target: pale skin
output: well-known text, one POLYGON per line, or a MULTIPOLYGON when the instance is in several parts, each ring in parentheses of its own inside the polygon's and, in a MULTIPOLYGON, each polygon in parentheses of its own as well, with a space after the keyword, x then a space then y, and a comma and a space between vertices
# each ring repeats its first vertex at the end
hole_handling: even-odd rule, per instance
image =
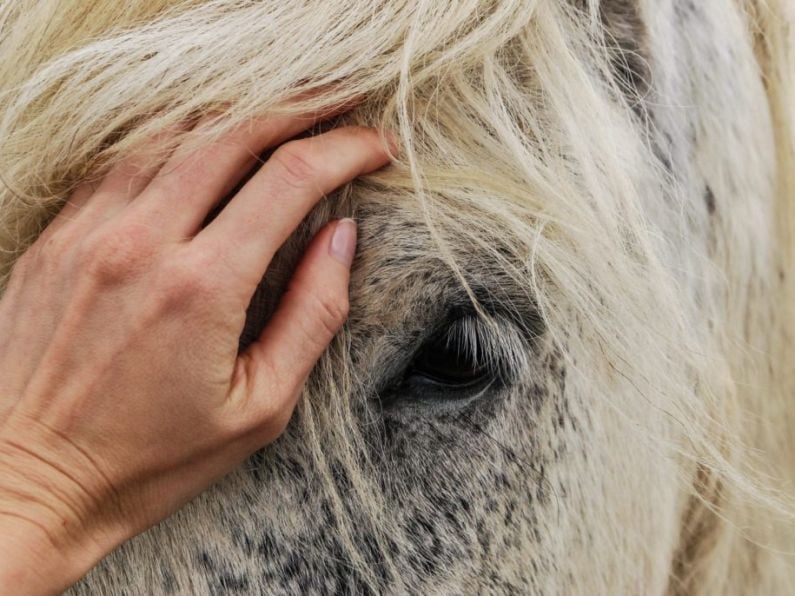
POLYGON ((313 116, 261 119, 237 128, 219 141, 190 152, 180 147, 158 165, 149 154, 171 131, 114 167, 99 184, 81 186, 29 250, 18 261, 0 305, 0 541, 0 594, 51 594, 65 590, 117 546, 168 516, 260 448, 276 439, 286 427, 307 376, 347 317, 349 270, 356 246, 356 223, 347 219, 330 222, 315 235, 274 315, 255 344, 238 354, 238 339, 244 326, 246 306, 276 251, 324 193, 389 163, 389 151, 375 130, 346 126, 311 138, 287 141, 313 123, 313 116), (214 205, 254 164, 256 154, 276 145, 278 149, 207 227, 200 226, 214 205))

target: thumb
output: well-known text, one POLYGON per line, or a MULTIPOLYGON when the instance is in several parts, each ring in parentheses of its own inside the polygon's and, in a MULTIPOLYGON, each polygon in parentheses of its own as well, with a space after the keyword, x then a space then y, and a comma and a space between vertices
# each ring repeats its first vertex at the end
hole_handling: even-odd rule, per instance
POLYGON ((254 409, 253 416, 269 428, 278 428, 280 433, 288 422, 307 376, 347 318, 349 305, 348 290, 351 264, 355 253, 357 232, 355 220, 347 218, 327 224, 313 239, 297 268, 274 314, 257 341, 253 343, 240 358, 247 359, 249 402, 254 409))

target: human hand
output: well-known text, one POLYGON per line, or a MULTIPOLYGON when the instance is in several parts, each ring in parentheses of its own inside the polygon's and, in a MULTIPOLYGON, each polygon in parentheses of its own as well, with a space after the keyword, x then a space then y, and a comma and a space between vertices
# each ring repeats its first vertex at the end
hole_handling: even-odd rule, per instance
POLYGON ((348 219, 326 225, 312 241, 275 313, 257 342, 238 355, 238 339, 244 327, 246 308, 273 255, 315 203, 335 187, 387 164, 389 157, 375 130, 347 127, 281 145, 210 224, 200 229, 211 209, 253 165, 255 155, 290 138, 311 124, 311 118, 274 118, 237 128, 219 142, 191 151, 179 146, 160 168, 149 147, 113 168, 96 189, 81 186, 58 216, 17 263, 0 304, 0 562, 0 587, 12 582, 15 594, 61 590, 73 583, 117 545, 163 519, 261 447, 278 437, 288 422, 307 375, 347 317, 349 269, 355 247, 355 224, 348 219))

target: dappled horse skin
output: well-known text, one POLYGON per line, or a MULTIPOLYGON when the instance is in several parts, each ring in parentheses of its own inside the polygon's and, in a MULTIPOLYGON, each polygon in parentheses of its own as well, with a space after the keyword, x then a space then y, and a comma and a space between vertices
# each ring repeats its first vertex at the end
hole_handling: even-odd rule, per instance
POLYGON ((100 174, 158 130, 211 113, 220 113, 216 133, 256 115, 352 106, 315 129, 358 123, 395 131, 402 148, 392 166, 356 180, 325 198, 280 250, 250 305, 241 347, 247 346, 265 325, 308 239, 331 217, 353 216, 360 230, 348 321, 312 373, 287 433, 176 514, 122 546, 72 589, 72 594, 503 593, 540 594, 788 594, 795 564, 779 552, 795 552, 791 487, 795 477, 795 292, 792 267, 795 233, 793 16, 785 0, 408 0, 327 0, 312 2, 215 0, 65 1, 1 0, 0 5, 0 275, 2 279, 82 179, 100 174))

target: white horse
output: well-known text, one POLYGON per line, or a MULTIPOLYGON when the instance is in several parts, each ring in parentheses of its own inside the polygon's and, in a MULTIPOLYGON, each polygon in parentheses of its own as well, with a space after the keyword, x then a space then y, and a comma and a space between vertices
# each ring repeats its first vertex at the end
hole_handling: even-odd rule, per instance
POLYGON ((792 483, 795 469, 795 295, 794 51, 792 2, 785 0, 173 0, 0 0, 0 272, 7 272, 80 180, 100 174, 158 129, 211 111, 223 114, 213 136, 253 115, 319 109, 350 100, 355 109, 330 124, 355 122, 397 130, 404 148, 396 165, 355 182, 321 203, 279 254, 250 309, 243 345, 257 335, 308 236, 332 215, 354 215, 360 223, 360 247, 353 274, 350 321, 313 372, 296 416, 284 437, 168 520, 121 547, 74 589, 76 594, 379 593, 686 594, 787 594, 794 583, 792 483))

